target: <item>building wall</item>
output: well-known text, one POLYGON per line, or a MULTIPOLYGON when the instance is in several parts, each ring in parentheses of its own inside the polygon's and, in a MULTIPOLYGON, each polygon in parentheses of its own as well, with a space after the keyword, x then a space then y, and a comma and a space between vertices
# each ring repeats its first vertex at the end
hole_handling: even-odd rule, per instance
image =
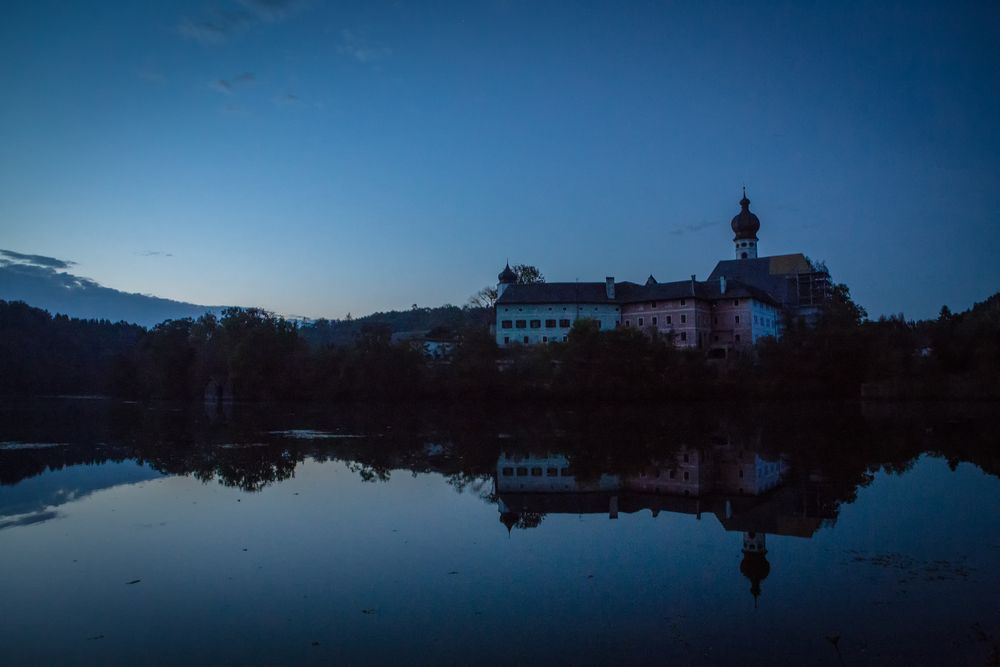
POLYGON ((509 454, 505 452, 498 458, 496 476, 498 493, 521 492, 537 492, 541 493, 568 492, 616 491, 622 487, 619 476, 603 474, 596 480, 589 480, 584 483, 578 482, 567 458, 562 454, 526 455, 509 454))
POLYGON ((625 479, 625 487, 630 490, 643 493, 660 493, 670 495, 684 495, 697 497, 713 491, 715 474, 710 452, 690 448, 685 448, 678 453, 673 461, 648 468, 637 475, 625 479))
POLYGON ((598 321, 601 330, 612 330, 617 326, 620 316, 620 307, 612 304, 561 304, 498 304, 496 311, 496 342, 498 346, 505 347, 516 344, 535 344, 562 341, 566 339, 573 324, 578 319, 588 318, 598 321), (537 322, 537 326, 532 327, 532 322, 537 322), (523 326, 516 326, 523 322, 523 326), (509 322, 510 326, 504 326, 509 322))
POLYGON ((711 325, 711 303, 700 299, 689 298, 664 301, 653 301, 633 303, 622 306, 621 326, 628 328, 636 328, 645 332, 657 331, 662 336, 674 332, 674 344, 678 347, 695 348, 708 345, 711 325))

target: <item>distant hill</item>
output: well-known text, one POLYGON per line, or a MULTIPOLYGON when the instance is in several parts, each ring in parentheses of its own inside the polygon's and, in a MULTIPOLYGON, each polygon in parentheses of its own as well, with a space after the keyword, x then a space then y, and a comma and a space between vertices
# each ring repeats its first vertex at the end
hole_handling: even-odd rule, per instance
POLYGON ((103 286, 93 280, 68 273, 74 263, 40 255, 28 255, 0 249, 0 300, 22 301, 55 314, 59 313, 83 319, 102 319, 131 322, 149 327, 168 319, 195 318, 207 312, 220 313, 224 306, 205 306, 135 293, 130 293, 103 286))

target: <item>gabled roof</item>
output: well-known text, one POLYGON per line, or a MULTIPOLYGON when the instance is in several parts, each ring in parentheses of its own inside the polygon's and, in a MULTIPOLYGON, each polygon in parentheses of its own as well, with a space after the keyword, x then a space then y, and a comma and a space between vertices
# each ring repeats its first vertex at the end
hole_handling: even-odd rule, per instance
POLYGON ((809 260, 801 253, 749 259, 729 260, 720 261, 709 276, 709 281, 716 281, 724 275, 729 281, 736 280, 750 287, 765 291, 780 303, 786 304, 795 302, 796 296, 792 279, 799 273, 809 272, 813 270, 809 260))
POLYGON ((605 282, 566 282, 562 283, 546 282, 525 285, 521 284, 509 285, 497 301, 498 304, 512 304, 578 303, 595 304, 615 304, 620 302, 621 292, 639 287, 632 282, 615 283, 616 299, 607 298, 605 282))
POLYGON ((509 285, 498 300, 497 304, 555 304, 559 303, 602 304, 622 304, 685 299, 716 300, 724 298, 752 298, 769 303, 780 303, 766 291, 740 281, 727 279, 726 293, 722 294, 719 280, 693 281, 689 280, 641 285, 630 282, 615 283, 615 299, 607 299, 606 283, 539 283, 527 285, 509 285))

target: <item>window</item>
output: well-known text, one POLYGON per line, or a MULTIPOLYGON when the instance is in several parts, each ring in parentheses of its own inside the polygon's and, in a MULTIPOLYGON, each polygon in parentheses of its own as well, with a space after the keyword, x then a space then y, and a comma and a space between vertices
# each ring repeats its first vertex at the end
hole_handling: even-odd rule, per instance
POLYGON ((504 467, 502 471, 503 476, 513 476, 514 472, 513 468, 511 467, 504 467))
POLYGON ((758 316, 756 315, 754 315, 754 324, 758 324, 758 316))
POLYGON ((501 324, 501 328, 504 329, 511 329, 513 325, 512 321, 510 320, 502 320, 501 324))
POLYGON ((672 318, 669 314, 666 318, 666 322, 668 325, 672 323, 672 318))
POLYGON ((530 320, 529 325, 530 323, 530 328, 534 329, 541 328, 541 321, 539 320, 530 320))
POLYGON ((669 479, 675 479, 676 475, 676 470, 672 469, 669 472, 669 479))
POLYGON ((599 320, 596 321, 597 325, 597 328, 600 329, 602 328, 602 322, 599 320))
POLYGON ((641 317, 640 317, 638 319, 638 326, 642 327, 644 323, 644 319, 641 317))
POLYGON ((568 341, 568 336, 564 335, 562 338, 563 343, 564 342, 568 341))
POLYGON ((744 476, 744 472, 741 468, 741 470, 739 470, 739 478, 741 478, 741 480, 744 476))
POLYGON ((568 328, 571 326, 570 321, 569 319, 560 319, 559 322, 559 327, 564 328, 568 328))
POLYGON ((537 477, 542 476, 542 468, 540 467, 532 467, 531 470, 531 474, 533 477, 537 477))
POLYGON ((685 298, 680 300, 680 305, 683 306, 686 304, 685 298))
POLYGON ((653 326, 657 326, 658 322, 658 319, 655 315, 652 319, 652 324, 653 326))
POLYGON ((734 299, 733 304, 734 306, 738 306, 739 304, 739 299, 734 299))
POLYGON ((686 332, 681 332, 680 335, 680 340, 682 341, 686 341, 687 339, 687 337, 686 332))
POLYGON ((624 324, 626 328, 629 328, 630 326, 630 320, 625 320, 625 322, 624 324))
POLYGON ((651 309, 655 309, 656 307, 656 302, 654 301, 655 302, 650 302, 650 307, 651 309))
POLYGON ((554 467, 550 467, 546 469, 546 475, 549 477, 556 477, 558 474, 558 469, 554 467))
POLYGON ((530 341, 528 336, 524 336, 523 339, 523 343, 525 344, 529 344, 530 341))
POLYGON ((545 320, 545 327, 548 328, 552 328, 556 327, 556 320, 554 319, 549 319, 545 320))
POLYGON ((741 316, 737 315, 735 317, 735 324, 739 324, 740 322, 740 317, 741 316))
POLYGON ((689 472, 684 472, 683 476, 685 481, 687 481, 690 479, 690 475, 689 472))
POLYGON ((504 336, 504 344, 506 345, 510 343, 510 339, 509 336, 504 336))
POLYGON ((529 473, 528 472, 526 467, 518 467, 516 471, 517 476, 525 476, 529 473))
POLYGON ((545 343, 549 342, 548 341, 548 337, 547 336, 543 336, 542 338, 542 342, 545 343))
POLYGON ((718 342, 719 340, 719 336, 717 335, 713 335, 713 340, 714 342, 718 342))
POLYGON ((684 453, 683 458, 684 463, 688 463, 689 461, 689 455, 684 453))
POLYGON ((681 314, 681 324, 686 323, 686 315, 681 314))
POLYGON ((741 337, 738 333, 736 336, 735 334, 735 342, 737 343, 741 342, 741 337))
POLYGON ((526 327, 526 320, 516 320, 515 325, 516 328, 522 329, 526 327))

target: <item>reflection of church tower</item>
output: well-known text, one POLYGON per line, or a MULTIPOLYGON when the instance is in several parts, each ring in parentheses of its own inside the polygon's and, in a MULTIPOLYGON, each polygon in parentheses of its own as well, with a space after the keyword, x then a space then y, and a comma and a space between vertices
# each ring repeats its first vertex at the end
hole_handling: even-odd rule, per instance
POLYGON ((500 517, 500 522, 507 527, 509 534, 513 527, 518 523, 519 517, 519 513, 506 511, 507 512, 501 512, 500 517))
POLYGON ((754 597, 756 609, 758 598, 761 592, 760 584, 769 575, 770 565, 766 558, 765 533, 746 532, 743 538, 743 552, 744 556, 740 566, 741 573, 751 581, 751 592, 754 597))
POLYGON ((737 259, 752 259, 757 258, 757 233, 760 227, 760 222, 757 216, 749 211, 750 200, 746 196, 746 192, 744 187, 743 196, 740 202, 741 210, 732 220, 731 225, 734 235, 734 240, 737 259))

